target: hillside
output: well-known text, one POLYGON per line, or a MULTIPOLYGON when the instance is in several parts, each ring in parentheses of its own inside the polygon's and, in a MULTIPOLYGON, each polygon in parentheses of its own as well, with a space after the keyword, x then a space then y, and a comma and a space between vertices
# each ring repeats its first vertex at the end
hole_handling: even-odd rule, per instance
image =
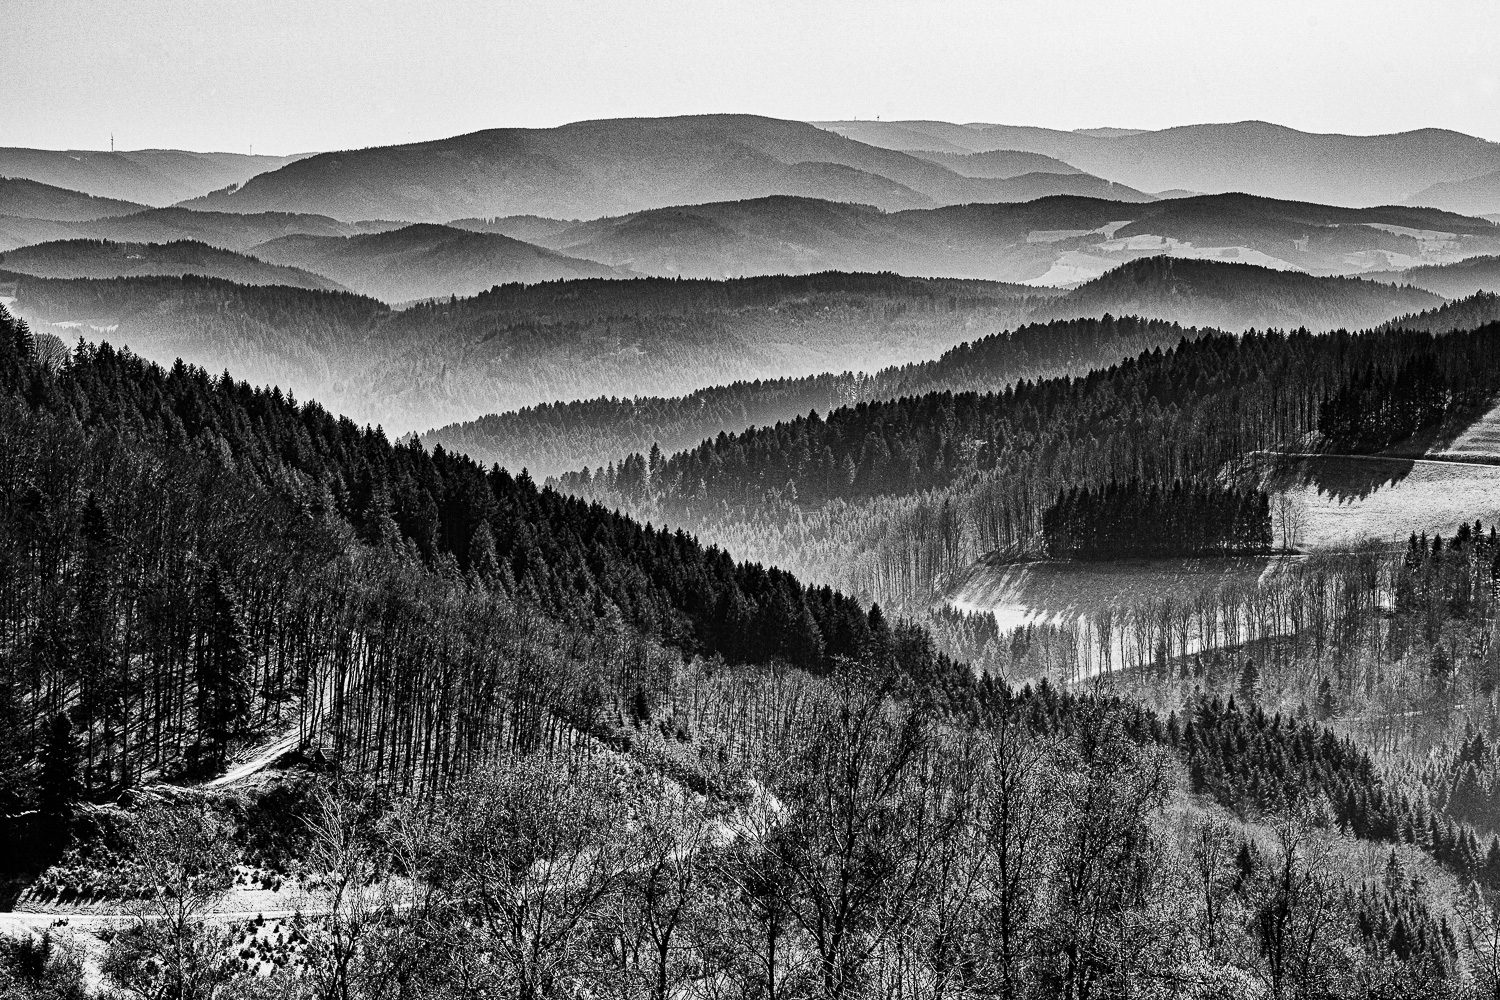
POLYGON ((254 156, 232 153, 206 153, 177 150, 146 150, 111 152, 92 150, 49 150, 18 148, 0 148, 0 176, 26 179, 95 196, 161 207, 246 181, 257 174, 293 163, 297 156, 254 156))
POLYGON ((1484 174, 1459 180, 1446 181, 1434 184, 1410 196, 1406 201, 1414 205, 1435 207, 1467 215, 1482 216, 1500 211, 1500 168, 1484 174))
POLYGON ((1466 298, 1446 303, 1434 308, 1396 318, 1386 324, 1388 328, 1439 334, 1457 330, 1470 329, 1500 320, 1500 294, 1479 292, 1466 298))
POLYGON ((1428 129, 1374 136, 1315 134, 1257 121, 1197 125, 1120 135, 1102 135, 1003 125, 897 121, 893 122, 845 121, 817 123, 849 138, 894 149, 982 152, 999 149, 1032 152, 1062 160, 1084 171, 1151 193, 1176 188, 1212 193, 1243 192, 1274 198, 1356 207, 1394 204, 1436 184, 1463 180, 1500 169, 1500 145, 1448 130, 1428 129))
POLYGON ((341 223, 327 217, 278 213, 241 214, 194 211, 181 208, 162 208, 82 222, 59 222, 0 217, 0 251, 41 243, 80 239, 138 243, 201 242, 221 249, 242 252, 262 243, 288 235, 348 236, 400 228, 404 223, 386 222, 341 223))
MULTIPOLYGON (((808 273, 823 270, 893 270, 899 273, 1066 285, 1088 280, 1125 261, 1158 254, 1254 263, 1324 274, 1345 274, 1454 261, 1469 256, 1500 252, 1500 230, 1485 222, 1428 209, 1389 207, 1356 210, 1235 195, 1178 198, 1135 204, 1103 199, 1061 196, 1014 204, 971 204, 885 214, 872 207, 786 197, 674 207, 585 222, 536 237, 540 244, 563 253, 647 274, 718 277, 765 273, 808 273)), ((1050 175, 1065 184, 1077 177, 1050 175)))
POLYGON ((805 277, 690 282, 659 279, 573 281, 501 286, 474 297, 394 311, 374 299, 343 293, 248 287, 197 277, 65 281, 20 277, 15 290, 17 311, 44 332, 105 338, 167 365, 179 357, 219 372, 228 366, 258 384, 276 384, 362 422, 377 423, 396 434, 543 403, 607 396, 678 396, 709 385, 768 378, 799 377, 848 368, 870 370, 929 358, 949 347, 1016 324, 1048 292, 1004 284, 900 278, 892 275, 828 274, 805 277))
POLYGON ((0 216, 67 222, 80 222, 110 216, 126 215, 144 210, 146 206, 137 203, 97 197, 29 180, 0 176, 0 216))
POLYGON ((1016 380, 1080 374, 1154 348, 1169 348, 1200 333, 1171 324, 1122 318, 1032 325, 959 344, 934 360, 889 367, 872 374, 850 372, 712 386, 680 397, 598 398, 567 403, 550 403, 421 432, 420 439, 430 447, 436 445, 512 469, 527 468, 539 479, 574 471, 581 466, 602 468, 632 453, 648 454, 656 447, 668 455, 725 432, 734 433, 856 403, 936 391, 997 390, 1016 380))
POLYGON ((496 233, 529 243, 534 243, 561 232, 571 226, 577 225, 580 220, 563 220, 527 215, 484 218, 465 218, 452 220, 446 224, 454 228, 477 232, 496 233))
MULTIPOLYGON (((1099 506, 1092 524, 1161 527, 1170 511, 1193 510, 1192 531, 1220 532, 1237 554, 1268 554, 1276 530, 1261 476, 1261 454, 1342 434, 1351 414, 1358 433, 1378 441, 1467 423, 1491 409, 1500 384, 1500 322, 1439 336, 1394 330, 1325 335, 1302 332, 1203 336, 1077 377, 1023 382, 992 392, 935 392, 861 403, 712 439, 653 462, 638 454, 604 470, 581 470, 559 480, 570 491, 697 534, 745 558, 766 561, 895 607, 922 607, 978 558, 1015 559, 1050 552, 1048 511, 1062 507, 1064 491, 1093 486, 1099 506), (1237 534, 1259 518, 1258 539, 1237 534), (1411 386, 1424 386, 1412 407, 1411 386)), ((1213 544, 1190 550, 1184 534, 1182 555, 1214 551, 1213 544)))
POLYGON ((1036 153, 1011 150, 994 150, 978 153, 937 152, 913 148, 912 155, 936 163, 964 176, 997 179, 1008 179, 1030 173, 1046 173, 1068 175, 1083 173, 1075 167, 1058 159, 1036 153))
POLYGON ((1443 306, 1443 298, 1424 290, 1342 277, 1320 277, 1257 266, 1157 256, 1140 259, 1114 269, 1038 309, 1037 320, 1103 315, 1134 315, 1229 331, 1308 328, 1317 331, 1370 328, 1398 315, 1443 306))
POLYGON ((496 285, 612 276, 611 270, 594 262, 572 258, 506 236, 428 224, 407 227, 386 232, 345 237, 304 235, 285 236, 251 248, 252 254, 267 261, 314 271, 352 290, 393 303, 425 298, 472 295, 496 285))
POLYGON ((217 278, 245 285, 282 285, 306 289, 341 290, 338 284, 326 278, 295 267, 277 266, 252 257, 186 240, 162 244, 122 243, 91 240, 70 240, 34 245, 0 254, 0 270, 48 278, 71 279, 84 278, 95 279, 142 276, 194 275, 217 278))
POLYGON ((1368 279, 1397 284, 1408 284, 1453 299, 1470 296, 1482 291, 1500 292, 1500 256, 1489 255, 1471 258, 1451 264, 1422 266, 1403 271, 1385 272, 1372 272, 1366 275, 1368 279))
POLYGON ((239 189, 192 200, 189 207, 238 212, 278 211, 322 214, 345 220, 388 218, 440 223, 454 218, 523 215, 586 219, 670 206, 786 195, 872 205, 888 210, 1008 199, 1005 189, 989 178, 970 177, 905 153, 864 145, 807 124, 748 115, 706 115, 671 118, 587 121, 549 129, 496 129, 424 143, 320 154, 257 177, 239 189))

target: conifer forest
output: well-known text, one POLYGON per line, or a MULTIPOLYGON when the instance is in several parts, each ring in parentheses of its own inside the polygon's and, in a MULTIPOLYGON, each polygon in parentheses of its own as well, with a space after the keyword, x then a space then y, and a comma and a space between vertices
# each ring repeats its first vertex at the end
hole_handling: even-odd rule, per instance
POLYGON ((1395 5, 1078 5, 722 4, 335 4, 24 4, 6 14, 9 57, 0 125, 0 1000, 1497 1000, 1500 996, 1500 148, 1489 53, 1500 13, 1465 0, 1413 16, 1395 5))

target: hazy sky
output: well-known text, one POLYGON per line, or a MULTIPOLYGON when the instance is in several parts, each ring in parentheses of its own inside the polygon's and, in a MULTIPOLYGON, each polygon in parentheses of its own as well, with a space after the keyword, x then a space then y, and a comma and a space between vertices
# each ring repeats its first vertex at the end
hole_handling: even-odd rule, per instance
POLYGON ((746 111, 791 119, 925 118, 1078 128, 1108 125, 1145 128, 1258 118, 1306 130, 1375 133, 1437 125, 1500 141, 1500 74, 1493 48, 1500 35, 1500 0, 1149 2, 922 2, 720 2, 557 0, 511 2, 288 0, 2 0, 0 145, 106 149, 112 131, 118 148, 166 147, 284 152, 354 147, 434 138, 498 126, 549 126, 587 118, 746 111))

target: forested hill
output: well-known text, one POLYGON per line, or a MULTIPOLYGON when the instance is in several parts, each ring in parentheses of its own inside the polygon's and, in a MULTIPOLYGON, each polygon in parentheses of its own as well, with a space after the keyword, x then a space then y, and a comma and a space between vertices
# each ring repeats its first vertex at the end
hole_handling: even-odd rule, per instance
POLYGON ((824 274, 722 281, 661 279, 589 280, 501 286, 471 298, 427 304, 400 311, 348 293, 312 293, 283 288, 250 288, 196 277, 71 281, 18 277, 16 310, 40 332, 101 337, 168 366, 178 357, 216 372, 227 366, 252 383, 278 385, 356 419, 400 433, 538 404, 608 395, 673 396, 740 380, 805 376, 828 371, 867 370, 929 358, 946 348, 1021 322, 1031 305, 1058 292, 990 282, 904 278, 887 274, 824 274))
POLYGON ((703 389, 681 397, 598 398, 579 402, 542 404, 421 433, 422 440, 515 470, 527 467, 539 479, 574 471, 581 465, 602 467, 634 452, 648 453, 654 447, 670 454, 718 434, 778 423, 815 411, 823 413, 854 403, 933 391, 988 391, 1022 378, 1034 380, 1064 374, 1080 375, 1150 349, 1175 346, 1182 339, 1195 339, 1201 331, 1166 322, 1108 316, 1030 325, 959 344, 934 360, 884 368, 872 375, 850 372, 789 379, 747 381, 703 389))
POLYGON ((1500 294, 1488 292, 1478 292, 1466 298, 1447 303, 1439 307, 1395 319, 1385 324, 1385 328, 1441 334, 1456 330, 1470 329, 1488 323, 1500 321, 1500 294))
MULTIPOLYGON (((83 347, 55 370, 37 360, 30 332, 0 309, 0 604, 0 633, 10 685, 0 685, 0 710, 16 722, 5 752, 26 757, 51 715, 74 703, 73 721, 95 733, 89 749, 98 785, 122 784, 205 753, 218 757, 250 725, 294 706, 305 724, 339 741, 373 739, 371 726, 400 725, 381 712, 427 711, 441 691, 466 700, 495 689, 485 664, 578 664, 600 631, 734 663, 778 661, 820 670, 839 656, 889 655, 916 672, 950 669, 915 626, 894 625, 835 591, 805 587, 787 572, 738 562, 680 532, 657 529, 441 450, 395 443, 317 406, 179 363, 169 370, 113 349, 83 347), (163 720, 155 735, 137 732, 132 720, 163 720), (14 684, 23 663, 37 683, 14 684), (526 641, 529 654, 495 645, 526 641)), ((586 663, 563 697, 571 714, 584 710, 576 699, 622 697, 586 663)))
POLYGON ((1021 382, 998 393, 941 392, 863 403, 714 439, 656 462, 638 453, 606 469, 583 470, 560 478, 563 489, 689 528, 747 558, 762 559, 885 602, 927 601, 933 583, 988 552, 1039 552, 1043 514, 1062 488, 1127 483, 1202 486, 1247 472, 1246 455, 1263 449, 1318 447, 1321 403, 1351 387, 1397 385, 1399 373, 1417 361, 1441 389, 1438 421, 1480 411, 1500 389, 1500 322, 1476 330, 1439 336, 1399 330, 1361 333, 1210 335, 1079 377, 1021 382))
MULTIPOLYGON (((792 488, 803 504, 923 491, 1057 450, 1088 449, 1095 462, 1085 463, 1083 476, 1125 479, 1137 474, 1156 481, 1213 473, 1221 463, 1247 451, 1278 446, 1314 424, 1318 402, 1371 365, 1391 366, 1412 355, 1431 353, 1452 387, 1454 405, 1484 403, 1500 377, 1500 325, 1493 324, 1480 330, 1438 338, 1419 333, 1208 335, 1166 351, 1157 349, 1085 376, 1021 382, 1000 392, 936 392, 860 404, 709 440, 664 460, 639 487, 686 506, 751 503, 767 490, 792 488)), ((585 482, 579 473, 562 480, 572 490, 585 482)))
POLYGON ((1118 314, 1135 314, 1237 332, 1255 328, 1366 329, 1403 312, 1414 312, 1442 306, 1442 297, 1426 290, 1344 277, 1319 277, 1293 270, 1280 270, 1253 264, 1154 256, 1128 262, 1081 286, 1064 297, 1038 309, 1036 318, 1087 316, 1110 310, 1118 314))

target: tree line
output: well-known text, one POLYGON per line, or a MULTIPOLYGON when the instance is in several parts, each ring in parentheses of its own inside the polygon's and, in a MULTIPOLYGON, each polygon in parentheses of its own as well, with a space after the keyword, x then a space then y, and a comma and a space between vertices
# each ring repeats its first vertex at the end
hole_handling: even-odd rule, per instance
POLYGON ((1269 494, 1259 489, 1242 490, 1211 483, 1186 485, 1179 480, 1166 487, 1133 479, 1122 483, 1113 481, 1099 488, 1075 487, 1063 492, 1041 515, 1042 546, 1048 558, 1104 559, 1261 553, 1269 550, 1272 543, 1272 521, 1269 494))

